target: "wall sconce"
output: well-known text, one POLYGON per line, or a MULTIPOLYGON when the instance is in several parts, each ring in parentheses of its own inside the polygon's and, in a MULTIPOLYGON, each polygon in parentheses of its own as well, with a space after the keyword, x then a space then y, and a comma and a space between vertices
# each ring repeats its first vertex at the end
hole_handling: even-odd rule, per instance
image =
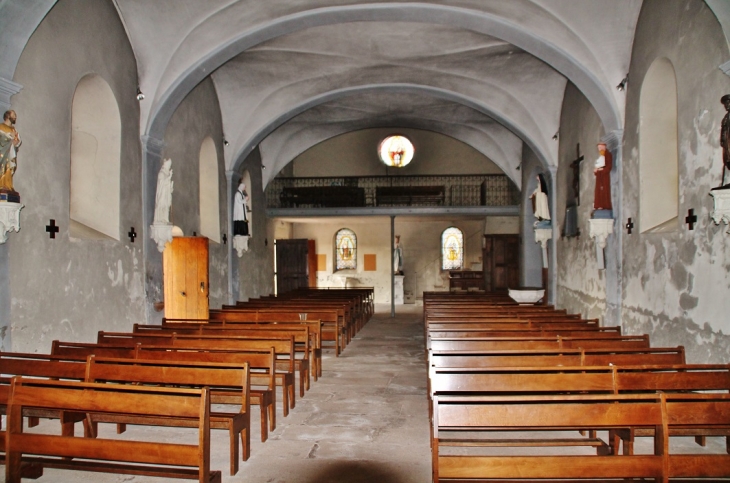
POLYGON ((138 101, 142 101, 145 97, 145 96, 142 92, 139 86, 137 88, 136 94, 136 98, 138 101))
POLYGON ((559 131, 556 131, 556 132, 552 137, 553 140, 557 141, 559 137, 559 131))
POLYGON ((629 79, 629 74, 627 73, 626 75, 616 87, 617 90, 621 92, 625 90, 627 84, 629 79))
POLYGON ((229 144, 229 143, 225 137, 226 136, 223 136, 222 141, 224 145, 224 146, 228 146, 229 144))

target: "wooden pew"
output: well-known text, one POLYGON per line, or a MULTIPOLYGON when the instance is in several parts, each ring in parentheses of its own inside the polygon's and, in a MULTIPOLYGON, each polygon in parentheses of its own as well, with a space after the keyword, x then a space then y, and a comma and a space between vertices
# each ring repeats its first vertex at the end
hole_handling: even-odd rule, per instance
MULTIPOLYGON (((261 418, 260 426, 261 430, 261 441, 265 442, 268 437, 268 429, 272 431, 276 428, 275 363, 275 354, 272 347, 268 351, 240 350, 182 348, 171 346, 147 346, 140 344, 136 347, 135 358, 146 360, 221 363, 241 365, 243 363, 248 364, 250 371, 250 398, 251 404, 260 406, 261 418)), ((223 398, 214 391, 213 396, 214 403, 223 398)))
POLYGON ((648 335, 634 336, 619 336, 591 337, 587 336, 565 337, 560 336, 552 337, 541 337, 481 338, 436 338, 430 337, 428 341, 430 350, 441 351, 494 350, 547 349, 554 348, 558 349, 567 348, 646 348, 650 346, 648 335))
MULTIPOLYGON (((167 329, 173 329, 200 326, 212 329, 229 329, 233 330, 250 328, 279 330, 295 329, 303 327, 308 327, 311 336, 310 345, 312 353, 312 369, 311 374, 315 381, 322 375, 322 324, 321 320, 294 320, 290 322, 273 321, 271 322, 253 320, 249 321, 240 320, 235 322, 231 322, 199 319, 163 319, 161 326, 167 329)), ((156 325, 135 324, 133 331, 137 332, 137 326, 141 331, 148 327, 160 327, 156 325)), ((295 338, 296 344, 300 343, 295 338)), ((299 350, 299 344, 296 349, 299 350)))
MULTIPOLYGON (((652 395, 527 396, 435 396, 432 437, 433 453, 433 482, 460 481, 471 479, 532 481, 542 479, 601 479, 643 478, 666 482, 671 478, 722 478, 730 475, 730 457, 726 454, 671 454, 668 435, 674 428, 688 425, 707 428, 717 425, 726 425, 730 417, 730 397, 726 394, 652 395), (484 453, 476 455, 459 448, 474 448, 479 443, 458 437, 458 431, 486 431, 533 432, 536 428, 543 431, 586 430, 597 428, 609 430, 626 427, 648 428, 654 433, 654 453, 646 455, 551 455, 539 450, 523 456, 506 456, 489 453, 489 444, 483 446, 484 453), (441 437, 447 431, 456 432, 457 438, 441 437), (447 454, 440 449, 450 445, 453 451, 447 454)), ((525 445, 525 439, 513 442, 502 440, 491 446, 525 445)))
POLYGON ((430 351, 429 356, 429 365, 437 368, 482 367, 526 367, 549 366, 573 366, 577 365, 592 366, 606 366, 611 365, 628 366, 635 365, 686 364, 684 346, 673 348, 605 349, 562 349, 540 350, 508 350, 486 351, 430 351))
MULTIPOLYGON (((230 474, 234 475, 238 472, 239 462, 239 448, 238 439, 240 437, 244 461, 250 457, 250 396, 249 367, 247 363, 235 364, 173 361, 117 359, 98 358, 92 354, 87 361, 86 382, 95 383, 137 384, 173 387, 210 388, 211 392, 210 397, 211 403, 226 403, 235 405, 237 411, 217 411, 209 413, 209 426, 213 429, 223 429, 229 431, 230 453, 230 474), (216 401, 216 393, 223 397, 216 401)), ((189 417, 178 417, 170 416, 162 417, 143 414, 108 414, 104 412, 92 412, 87 417, 87 429, 90 437, 97 437, 97 423, 113 423, 125 426, 129 424, 136 425, 195 427, 199 422, 189 417)))
MULTIPOLYGON (((261 351, 235 351, 243 354, 232 360, 223 360, 219 358, 211 357, 207 362, 223 362, 236 363, 247 362, 253 373, 250 381, 257 387, 252 387, 250 391, 250 398, 251 404, 260 406, 261 416, 261 439, 263 443, 267 440, 269 428, 272 432, 276 426, 275 367, 275 355, 272 348, 261 351), (256 357, 256 354, 264 353, 264 358, 256 357)), ((99 357, 133 359, 137 358, 141 343, 128 347, 110 346, 101 346, 97 344, 87 343, 65 342, 55 340, 52 345, 52 354, 56 356, 77 358, 83 360, 84 366, 88 356, 95 355, 99 357)), ((179 348, 157 344, 151 344, 150 347, 158 348, 165 353, 161 360, 187 360, 189 358, 177 354, 173 357, 169 352, 181 350, 179 348)), ((188 360, 205 362, 205 358, 192 358, 188 360)), ((146 356, 156 361, 156 357, 146 356)), ((200 351, 210 350, 201 347, 200 351)), ((193 347, 187 351, 196 351, 193 347)))
POLYGON ((176 333, 182 335, 205 335, 223 337, 253 337, 257 338, 276 337, 293 337, 295 344, 295 352, 304 356, 295 360, 295 368, 300 375, 299 380, 300 397, 304 397, 305 392, 310 386, 310 372, 315 372, 317 354, 314 348, 315 341, 310 335, 308 326, 292 326, 284 327, 280 326, 258 327, 233 327, 216 324, 197 324, 186 323, 182 324, 175 324, 173 328, 170 324, 160 325, 150 325, 134 324, 133 333, 141 334, 150 333, 176 333))
POLYGON ((202 483, 221 483, 221 472, 210 470, 210 389, 181 389, 41 380, 16 377, 11 384, 8 408, 8 421, 6 435, 5 479, 6 483, 20 483, 24 466, 31 464, 43 467, 98 472, 192 479, 202 483), (57 412, 92 413, 104 413, 110 415, 134 415, 155 418, 180 418, 193 423, 198 435, 195 444, 172 443, 163 441, 137 440, 92 439, 65 434, 61 435, 24 432, 22 421, 23 412, 31 408, 57 412))
POLYGON ((252 338, 240 336, 230 337, 219 337, 207 335, 181 335, 174 333, 151 333, 141 334, 99 331, 97 341, 101 345, 108 344, 118 346, 126 344, 130 347, 134 347, 138 344, 186 347, 197 349, 230 349, 253 350, 266 350, 273 347, 277 357, 277 372, 276 377, 277 385, 282 387, 283 416, 287 416, 290 408, 295 408, 295 345, 293 337, 282 337, 252 338))
MULTIPOLYGON (((429 395, 465 395, 475 393, 483 395, 586 394, 624 394, 663 392, 702 392, 717 391, 730 392, 730 365, 678 365, 656 366, 641 365, 637 366, 575 366, 549 367, 451 368, 447 369, 431 368, 429 376, 429 395)), ((612 454, 616 454, 619 446, 619 438, 623 440, 624 454, 633 454, 633 444, 636 436, 654 436, 644 428, 628 429, 611 433, 609 442, 612 454)), ((730 435, 730 420, 725 427, 716 426, 710 429, 674 428, 669 436, 693 436, 702 444, 707 436, 725 436, 727 442, 730 435)))

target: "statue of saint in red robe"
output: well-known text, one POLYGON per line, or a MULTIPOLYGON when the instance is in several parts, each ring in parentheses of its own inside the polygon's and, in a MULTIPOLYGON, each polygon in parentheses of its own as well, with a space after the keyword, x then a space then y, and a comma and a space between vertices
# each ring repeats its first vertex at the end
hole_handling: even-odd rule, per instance
POLYGON ((610 174, 612 167, 612 156, 605 143, 599 143, 598 148, 600 155, 595 164, 594 172, 596 180, 595 187, 594 206, 594 210, 612 210, 611 195, 611 183, 610 174))

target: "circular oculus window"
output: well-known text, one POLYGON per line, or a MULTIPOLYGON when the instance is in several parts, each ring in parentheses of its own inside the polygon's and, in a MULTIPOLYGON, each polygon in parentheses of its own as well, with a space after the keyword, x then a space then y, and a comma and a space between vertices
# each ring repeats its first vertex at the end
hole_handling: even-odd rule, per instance
POLYGON ((381 161, 387 165, 393 167, 403 167, 410 163, 414 155, 414 148, 410 140, 403 136, 397 135, 393 135, 384 139, 379 145, 378 152, 381 161))

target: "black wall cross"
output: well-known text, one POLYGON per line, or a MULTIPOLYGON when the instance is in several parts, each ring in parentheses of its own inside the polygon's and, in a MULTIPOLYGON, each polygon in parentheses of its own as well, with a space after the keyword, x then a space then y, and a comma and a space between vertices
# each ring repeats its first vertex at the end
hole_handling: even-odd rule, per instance
POLYGON ((688 215, 685 219, 685 223, 689 225, 689 230, 693 230, 694 228, 694 224, 697 223, 698 218, 697 217, 694 213, 694 209, 689 209, 688 211, 688 215))
POLYGON ((222 236, 223 244, 227 244, 227 234, 224 233, 222 236))
POLYGON ((627 228, 628 234, 631 234, 634 227, 635 226, 632 220, 632 218, 628 218, 628 221, 626 225, 624 226, 627 228))
POLYGON ((130 233, 129 231, 128 233, 128 237, 129 237, 131 242, 134 243, 137 236, 137 234, 134 227, 131 227, 130 233))
POLYGON ((49 225, 45 226, 47 232, 50 234, 50 239, 55 239, 55 235, 60 231, 60 229, 55 223, 55 219, 51 219, 49 225))

